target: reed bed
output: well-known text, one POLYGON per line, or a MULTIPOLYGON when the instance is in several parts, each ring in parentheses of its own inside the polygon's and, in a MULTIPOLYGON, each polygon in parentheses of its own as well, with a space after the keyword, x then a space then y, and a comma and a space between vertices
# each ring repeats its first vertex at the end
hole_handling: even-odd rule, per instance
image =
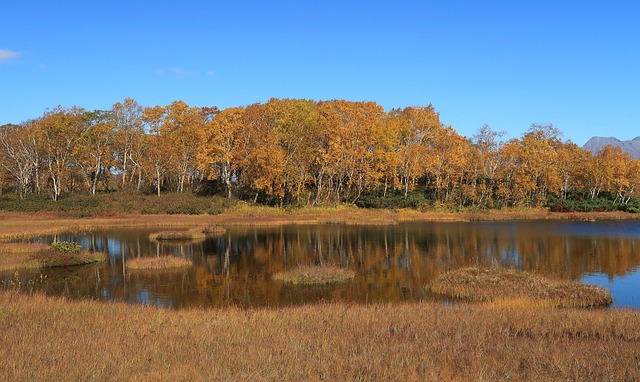
POLYGON ((194 262, 183 258, 171 256, 160 256, 158 257, 142 257, 129 260, 126 264, 129 269, 140 270, 162 270, 191 267, 194 262))
POLYGON ((402 380, 413 381, 436 380, 640 380, 640 314, 632 311, 537 308, 467 304, 450 306, 433 303, 374 305, 325 304, 275 309, 239 309, 171 311, 156 308, 90 301, 71 301, 39 295, 29 296, 7 291, 0 293, 0 375, 7 380, 193 380, 257 380, 402 380))
POLYGON ((290 271, 280 272, 273 275, 273 279, 284 282, 299 285, 311 285, 337 283, 346 282, 352 280, 355 276, 355 272, 347 269, 331 266, 301 266, 290 271))
POLYGON ((496 268, 487 269, 471 268, 464 268, 445 273, 441 275, 431 282, 429 289, 436 293, 458 299, 477 301, 492 301, 498 299, 528 299, 536 301, 542 301, 558 307, 608 307, 613 302, 611 294, 606 290, 596 286, 583 283, 563 280, 551 280, 539 275, 524 271, 496 268))

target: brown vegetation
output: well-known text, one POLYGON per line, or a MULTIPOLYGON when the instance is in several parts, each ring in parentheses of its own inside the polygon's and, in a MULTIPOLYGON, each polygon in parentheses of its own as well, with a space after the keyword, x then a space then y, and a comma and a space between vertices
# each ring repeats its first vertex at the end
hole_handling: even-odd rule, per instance
POLYGON ((331 266, 301 266, 290 271, 280 272, 273 275, 273 279, 289 283, 303 285, 326 284, 351 281, 355 276, 355 272, 347 269, 331 266))
POLYGON ((476 301, 493 301, 497 299, 528 299, 536 301, 542 301, 558 307, 598 307, 609 306, 613 302, 611 294, 607 290, 593 285, 563 280, 551 280, 539 275, 524 271, 496 268, 487 269, 469 268, 464 268, 445 273, 433 280, 429 286, 430 291, 458 299, 464 299, 476 301))
POLYGON ((71 253, 63 253, 51 248, 44 248, 32 254, 31 258, 39 263, 41 267, 58 267, 79 265, 83 265, 105 261, 107 256, 104 253, 98 252, 80 251, 71 253))
POLYGON ((12 270, 28 268, 39 268, 40 266, 39 262, 33 259, 32 254, 49 247, 45 245, 24 243, 0 243, 0 271, 12 270))
POLYGON ((275 226, 289 224, 353 224, 370 225, 393 224, 404 221, 458 221, 538 219, 585 220, 607 220, 640 219, 640 214, 631 214, 622 212, 564 213, 554 213, 544 209, 527 209, 493 210, 480 213, 450 212, 403 210, 382 210, 341 207, 333 208, 305 208, 290 210, 260 207, 253 208, 247 206, 218 215, 154 215, 152 219, 147 215, 129 214, 105 214, 101 216, 80 218, 45 212, 27 213, 0 212, 0 241, 9 241, 44 235, 48 235, 71 231, 79 232, 112 227, 170 227, 174 229, 178 227, 191 228, 213 226, 275 226))
POLYGON ((183 258, 171 256, 160 256, 158 257, 143 257, 137 258, 127 261, 128 268, 138 270, 163 270, 168 269, 183 268, 192 266, 192 261, 183 258))
POLYGON ((183 230, 177 231, 173 230, 171 231, 164 231, 150 234, 149 237, 152 240, 191 240, 202 239, 206 238, 206 234, 201 231, 195 230, 183 230))
POLYGON ((364 380, 640 380, 640 313, 629 311, 583 310, 502 306, 481 304, 448 306, 432 303, 360 306, 356 305, 331 304, 275 309, 238 309, 173 311, 115 303, 102 303, 93 301, 73 302, 42 296, 25 296, 9 292, 0 293, 0 375, 9 380, 364 380))

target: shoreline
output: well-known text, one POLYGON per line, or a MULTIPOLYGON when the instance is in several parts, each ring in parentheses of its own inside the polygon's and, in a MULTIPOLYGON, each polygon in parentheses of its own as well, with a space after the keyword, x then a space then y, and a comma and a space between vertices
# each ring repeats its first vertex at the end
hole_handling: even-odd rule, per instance
POLYGON ((274 226, 304 224, 371 225, 392 225, 404 222, 420 221, 431 222, 460 222, 538 220, 600 221, 605 220, 640 220, 640 215, 623 212, 597 212, 569 213, 551 212, 545 209, 515 210, 492 210, 484 212, 454 212, 403 210, 375 210, 337 207, 332 209, 322 208, 314 208, 294 210, 286 210, 271 208, 245 208, 216 215, 178 215, 106 214, 102 216, 79 218, 62 214, 47 212, 28 213, 20 212, 0 212, 0 240, 4 241, 22 239, 40 235, 54 234, 66 231, 82 231, 119 226, 124 227, 186 227, 219 225, 220 226, 274 226))

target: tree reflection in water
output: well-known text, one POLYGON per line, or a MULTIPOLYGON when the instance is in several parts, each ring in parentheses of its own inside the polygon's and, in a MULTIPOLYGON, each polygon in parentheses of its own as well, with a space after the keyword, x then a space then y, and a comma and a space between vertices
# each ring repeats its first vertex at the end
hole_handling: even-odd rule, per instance
MULTIPOLYGON (((520 221, 514 222, 430 223, 407 223, 391 226, 304 225, 267 228, 259 227, 230 227, 226 234, 197 241, 151 241, 148 237, 151 230, 137 229, 115 229, 76 235, 58 235, 55 240, 76 240, 86 249, 106 252, 109 260, 103 264, 37 272, 21 271, 20 275, 25 281, 38 278, 44 273, 46 282, 36 284, 36 288, 50 294, 64 295, 75 298, 93 298, 172 307, 277 306, 325 301, 388 302, 433 298, 424 289, 424 285, 441 272, 466 266, 485 267, 512 267, 538 272, 551 277, 607 283, 615 296, 630 293, 627 287, 623 292, 614 281, 638 277, 640 261, 640 223, 633 221, 599 222, 520 221), (270 279, 272 274, 294 268, 300 265, 331 265, 352 269, 357 274, 351 283, 323 286, 291 286, 270 279), (194 263, 193 268, 168 271, 136 271, 127 269, 126 262, 136 257, 166 255, 185 257, 194 263)), ((621 305, 640 307, 640 302, 624 300, 621 305)), ((0 277, 8 280, 14 274, 4 273, 0 277)), ((48 243, 55 238, 49 237, 37 240, 48 243)))

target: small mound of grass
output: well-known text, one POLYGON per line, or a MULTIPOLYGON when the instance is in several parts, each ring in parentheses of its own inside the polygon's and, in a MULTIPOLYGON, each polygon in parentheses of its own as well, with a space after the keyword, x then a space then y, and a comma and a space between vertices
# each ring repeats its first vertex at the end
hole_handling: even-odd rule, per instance
POLYGON ((38 261, 41 267, 57 267, 81 265, 104 261, 106 260, 106 254, 99 252, 80 251, 74 252, 61 252, 53 248, 48 248, 46 249, 42 249, 31 255, 31 259, 38 261))
POLYGON ((329 266, 302 266, 290 271, 277 273, 273 275, 273 279, 294 284, 306 285, 323 284, 346 282, 352 280, 356 274, 353 271, 337 267, 329 266))
POLYGON ((495 268, 495 269, 466 268, 445 273, 436 278, 429 286, 430 290, 436 293, 454 298, 465 299, 473 301, 493 301, 503 299, 514 299, 525 298, 538 301, 544 301, 558 307, 608 307, 612 302, 611 294, 605 289, 584 283, 558 280, 551 280, 529 272, 495 268))
POLYGON ((184 268, 192 266, 192 261, 183 258, 170 256, 162 256, 158 257, 148 257, 136 258, 128 261, 127 265, 130 269, 143 270, 162 270, 180 268, 184 268))
POLYGON ((181 231, 164 231, 150 234, 149 238, 152 240, 188 240, 203 239, 207 237, 204 232, 193 230, 183 230, 181 231))

